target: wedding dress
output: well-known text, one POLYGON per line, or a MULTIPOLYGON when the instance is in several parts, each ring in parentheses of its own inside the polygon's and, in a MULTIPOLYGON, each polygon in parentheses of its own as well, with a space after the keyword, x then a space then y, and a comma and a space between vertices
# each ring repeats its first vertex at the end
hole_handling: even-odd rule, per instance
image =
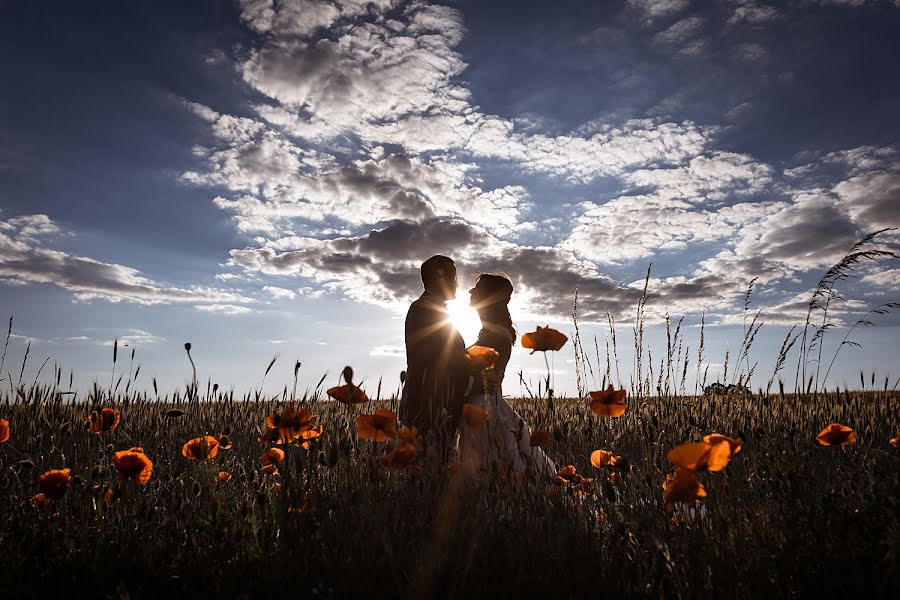
POLYGON ((523 473, 527 470, 551 477, 557 473, 557 466, 539 446, 530 446, 531 428, 502 396, 502 381, 511 352, 512 340, 508 334, 489 332, 481 330, 476 345, 494 348, 500 355, 494 366, 494 372, 487 382, 477 375, 470 388, 466 402, 476 408, 487 411, 487 420, 485 424, 467 422, 465 416, 460 420, 459 457, 461 463, 476 470, 501 469, 510 475, 523 473))

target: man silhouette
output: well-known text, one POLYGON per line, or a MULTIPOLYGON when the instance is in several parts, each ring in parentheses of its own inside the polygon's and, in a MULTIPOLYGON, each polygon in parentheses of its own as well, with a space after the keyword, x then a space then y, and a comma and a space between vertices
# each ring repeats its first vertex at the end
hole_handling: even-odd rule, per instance
POLYGON ((469 371, 465 357, 465 344, 462 337, 449 321, 446 302, 455 298, 458 285, 455 263, 447 256, 435 255, 421 265, 421 275, 425 291, 410 307, 405 321, 405 338, 407 358, 406 380, 399 407, 399 415, 404 424, 417 426, 424 438, 433 437, 445 462, 449 460, 469 379, 469 371))

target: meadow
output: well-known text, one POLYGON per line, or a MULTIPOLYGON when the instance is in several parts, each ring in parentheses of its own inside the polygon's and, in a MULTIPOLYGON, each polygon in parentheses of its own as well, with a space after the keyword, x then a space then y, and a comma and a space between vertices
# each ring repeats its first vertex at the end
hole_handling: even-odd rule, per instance
MULTIPOLYGON (((59 368, 29 383, 7 381, 0 396, 0 495, 0 595, 7 597, 63 596, 150 598, 191 594, 206 597, 566 597, 761 597, 894 598, 900 586, 900 450, 897 446, 900 412, 895 386, 861 373, 860 390, 819 389, 817 368, 806 374, 809 362, 827 322, 788 336, 781 353, 799 350, 797 386, 787 393, 774 372, 767 385, 747 390, 753 367, 747 358, 757 321, 753 317, 732 367, 733 387, 712 386, 707 393, 684 394, 687 352, 682 356, 677 325, 656 371, 651 360, 632 365, 625 405, 608 406, 587 387, 588 374, 606 384, 619 368, 615 348, 591 362, 577 333, 565 350, 577 356, 579 398, 554 398, 544 382, 531 396, 510 401, 540 435, 531 436, 561 467, 555 479, 529 469, 521 479, 496 464, 474 473, 464 465, 443 464, 432 445, 371 416, 396 410, 396 397, 346 404, 329 399, 321 385, 296 394, 296 381, 275 398, 256 390, 240 396, 192 383, 169 394, 133 388, 138 375, 72 395, 59 368), (688 442, 705 451, 687 465, 670 451, 688 442), (675 472, 691 479, 676 487, 675 472), (729 440, 701 442, 713 433, 729 440), (832 422, 845 429, 825 432, 832 422)), ((642 357, 643 299, 633 325, 637 356, 642 357)), ((694 369, 703 369, 702 345, 694 369)))

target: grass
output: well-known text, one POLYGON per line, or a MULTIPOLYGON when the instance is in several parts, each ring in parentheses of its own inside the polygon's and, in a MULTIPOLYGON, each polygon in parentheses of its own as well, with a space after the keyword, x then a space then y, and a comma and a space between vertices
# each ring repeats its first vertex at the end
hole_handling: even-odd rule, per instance
POLYGON ((278 402, 218 400, 163 404, 140 394, 117 399, 123 420, 115 431, 97 435, 82 430, 87 407, 64 402, 39 385, 29 398, 2 402, 13 436, 0 447, 2 469, 0 589, 16 597, 76 589, 95 595, 140 597, 201 592, 232 596, 357 594, 468 596, 525 590, 527 595, 580 596, 584 593, 665 597, 803 595, 888 597, 898 589, 900 453, 888 444, 900 424, 893 392, 832 393, 764 401, 761 397, 687 397, 675 402, 651 398, 632 404, 621 419, 599 419, 577 400, 556 400, 551 411, 544 402, 527 399, 514 401, 524 419, 552 433, 547 450, 560 464, 571 464, 592 480, 590 495, 547 498, 548 483, 531 474, 523 486, 493 476, 474 482, 434 464, 413 476, 387 470, 375 460, 384 447, 356 439, 351 421, 357 411, 328 401, 307 404, 326 428, 319 444, 308 450, 290 446, 278 477, 260 472, 258 433, 278 402), (695 507, 682 506, 667 515, 661 500, 667 449, 715 431, 744 438, 744 447, 723 472, 700 475, 710 495, 695 507), (144 489, 130 481, 116 481, 110 462, 112 451, 140 445, 154 462, 154 475, 144 489), (38 509, 29 504, 39 472, 66 466, 78 480, 62 499, 38 509), (204 463, 190 462, 180 455, 182 443, 201 434, 229 433, 235 445, 204 463), (591 450, 610 449, 628 461, 620 483, 611 483, 588 460, 591 450), (860 442, 849 447, 821 447, 814 436, 833 420, 855 428, 860 442), (110 483, 118 497, 108 504, 93 499, 92 484, 110 483), (234 474, 230 482, 215 481, 220 469, 234 474))

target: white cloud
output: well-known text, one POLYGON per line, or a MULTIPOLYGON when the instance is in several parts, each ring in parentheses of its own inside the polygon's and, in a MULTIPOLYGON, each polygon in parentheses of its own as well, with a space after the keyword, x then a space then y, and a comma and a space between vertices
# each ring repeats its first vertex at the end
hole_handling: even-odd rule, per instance
POLYGON ((227 316, 232 316, 252 313, 252 309, 245 306, 226 304, 209 304, 207 305, 198 305, 193 308, 199 311, 219 314, 227 316))
POLYGON ((292 300, 296 298, 296 293, 291 290, 283 288, 270 286, 265 286, 261 289, 271 295, 274 299, 279 300, 292 300))

